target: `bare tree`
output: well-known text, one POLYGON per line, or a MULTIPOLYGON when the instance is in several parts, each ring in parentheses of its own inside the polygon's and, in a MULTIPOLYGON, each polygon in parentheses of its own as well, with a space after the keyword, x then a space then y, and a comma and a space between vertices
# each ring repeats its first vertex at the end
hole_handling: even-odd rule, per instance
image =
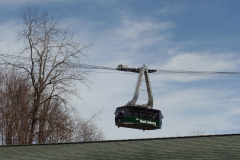
POLYGON ((31 87, 33 96, 32 103, 29 113, 31 117, 30 122, 28 144, 33 143, 34 138, 38 135, 39 142, 42 143, 43 141, 41 137, 42 130, 41 125, 50 120, 42 118, 44 112, 49 112, 49 105, 54 100, 62 101, 60 103, 66 107, 70 106, 69 101, 72 95, 79 97, 76 88, 76 82, 79 82, 89 87, 90 82, 87 78, 89 72, 74 68, 74 63, 80 63, 88 57, 84 52, 90 45, 83 46, 79 43, 75 42, 73 38, 73 34, 69 33, 68 29, 63 29, 59 26, 59 22, 52 17, 45 11, 39 14, 39 12, 37 8, 33 6, 28 6, 23 9, 23 13, 21 17, 23 21, 23 30, 18 33, 18 37, 19 41, 23 41, 25 43, 25 47, 21 50, 20 55, 26 57, 30 57, 27 59, 20 59, 16 61, 3 60, 8 64, 22 70, 22 74, 29 78, 31 82, 31 87))
POLYGON ((1 133, 0 134, 2 137, 2 144, 12 145, 13 144, 23 144, 27 143, 27 139, 29 134, 29 121, 30 115, 29 115, 32 96, 30 88, 30 86, 27 79, 25 78, 20 77, 15 73, 17 72, 13 70, 8 73, 9 74, 5 73, 2 77, 2 82, 0 88, 0 129, 1 133))
POLYGON ((37 136, 35 141, 38 143, 51 143, 71 141, 72 134, 74 130, 74 119, 71 115, 69 110, 60 104, 58 100, 52 99, 50 99, 50 100, 42 105, 41 105, 37 123, 37 127, 35 133, 37 136), (53 102, 48 102, 51 101, 53 102))
POLYGON ((103 133, 98 127, 96 123, 91 121, 92 122, 86 123, 84 123, 81 127, 77 128, 77 138, 76 136, 75 141, 100 141, 105 139, 105 135, 103 133))
POLYGON ((88 118, 81 116, 83 117, 76 117, 76 122, 74 130, 73 140, 76 141, 100 141, 105 139, 105 137, 104 133, 100 130, 95 121, 96 121, 98 116, 103 112, 103 110, 99 110, 95 112, 93 112, 90 116, 89 114, 88 118))
POLYGON ((37 125, 39 129, 35 133, 39 136, 35 137, 38 138, 35 142, 42 143, 52 143, 61 142, 92 141, 97 141, 104 140, 105 136, 98 126, 96 125, 95 121, 100 114, 101 114, 103 110, 98 110, 94 112, 86 117, 83 116, 78 113, 74 109, 70 110, 61 105, 58 100, 54 100, 49 106, 48 108, 48 112, 42 113, 41 111, 41 117, 37 124, 37 125))
MULTIPOLYGON (((102 140, 105 138, 104 135, 94 122, 98 116, 102 113, 102 110, 96 111, 89 115, 85 117, 83 115, 77 114, 75 110, 65 107, 64 103, 60 100, 56 99, 50 99, 39 106, 38 114, 34 132, 35 133, 33 141, 35 143, 57 143, 61 142, 84 141, 91 141, 102 140)), ((0 76, 0 129, 1 140, 2 144, 10 145, 17 144, 27 144, 30 134, 31 119, 32 119, 31 113, 33 96, 33 92, 31 89, 31 84, 29 80, 25 78, 15 70, 11 70, 6 72, 0 76)), ((48 94, 42 96, 48 97, 48 94)))

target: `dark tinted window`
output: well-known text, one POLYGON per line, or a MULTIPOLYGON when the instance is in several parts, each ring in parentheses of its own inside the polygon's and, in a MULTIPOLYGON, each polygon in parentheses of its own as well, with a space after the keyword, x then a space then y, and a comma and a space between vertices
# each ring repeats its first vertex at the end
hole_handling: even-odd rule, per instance
POLYGON ((124 111, 124 107, 119 107, 121 108, 117 108, 114 114, 115 114, 115 118, 118 118, 123 117, 124 111))
POLYGON ((124 110, 124 117, 134 117, 134 107, 125 107, 124 110))
POLYGON ((158 110, 154 110, 153 113, 153 120, 159 120, 159 111, 158 110))
POLYGON ((121 108, 117 108, 115 112, 115 114, 122 112, 124 109, 124 107, 119 107, 121 108))

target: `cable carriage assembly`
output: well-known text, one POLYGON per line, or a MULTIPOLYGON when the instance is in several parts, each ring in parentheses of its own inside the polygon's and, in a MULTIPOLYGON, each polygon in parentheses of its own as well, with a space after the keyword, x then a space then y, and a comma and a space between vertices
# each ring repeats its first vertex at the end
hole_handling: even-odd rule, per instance
POLYGON ((119 64, 117 70, 122 71, 132 72, 139 73, 139 74, 134 94, 132 100, 128 102, 125 106, 123 106, 116 108, 115 115, 115 125, 119 127, 123 127, 136 129, 147 130, 161 129, 162 123, 162 119, 163 117, 160 110, 153 109, 153 99, 151 87, 150 83, 149 74, 150 73, 156 72, 156 70, 150 69, 148 69, 144 64, 142 67, 138 68, 128 68, 128 66, 123 64, 120 65, 119 64), (140 91, 141 86, 143 79, 143 75, 145 76, 145 80, 147 89, 148 97, 148 103, 145 105, 137 105, 136 102, 138 98, 140 91))

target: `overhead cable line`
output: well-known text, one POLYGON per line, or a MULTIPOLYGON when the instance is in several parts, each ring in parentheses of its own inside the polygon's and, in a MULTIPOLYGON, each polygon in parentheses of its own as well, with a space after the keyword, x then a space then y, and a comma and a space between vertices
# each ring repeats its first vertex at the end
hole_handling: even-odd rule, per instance
MULTIPOLYGON (((150 69, 152 75, 172 75, 191 76, 240 76, 240 72, 230 72, 224 71, 226 72, 212 71, 198 71, 180 70, 171 70, 153 69, 155 70, 150 69)), ((99 69, 117 71, 122 71, 123 74, 123 72, 134 73, 132 72, 138 73, 138 68, 131 68, 124 70, 119 70, 116 68, 100 66, 86 64, 74 63, 70 63, 69 67, 77 68, 90 69, 90 70, 95 69, 99 69)), ((8 58, 22 60, 30 60, 30 58, 29 57, 19 56, 4 54, 0 54, 0 59, 3 58, 8 58)), ((52 66, 49 64, 54 62, 56 64, 62 61, 57 61, 47 60, 47 66, 50 67, 52 66)), ((97 73, 122 73, 120 72, 94 72, 97 73)), ((21 63, 23 64, 22 65, 29 65, 31 64, 26 64, 26 61, 25 61, 21 63)), ((7 63, 1 63, 0 61, 0 65, 4 65, 7 63)))
POLYGON ((163 74, 178 75, 187 75, 202 76, 240 76, 240 72, 227 72, 211 71, 196 71, 180 70, 160 70, 158 68, 154 74, 163 74))

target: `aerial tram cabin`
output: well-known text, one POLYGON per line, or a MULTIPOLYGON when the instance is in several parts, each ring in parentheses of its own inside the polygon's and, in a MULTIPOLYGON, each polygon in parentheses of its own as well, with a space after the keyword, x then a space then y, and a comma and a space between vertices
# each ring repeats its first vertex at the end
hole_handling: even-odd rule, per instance
POLYGON ((161 111, 153 109, 149 109, 135 106, 123 106, 117 108, 115 114, 115 124, 119 127, 133 128, 135 129, 148 130, 161 129, 162 123, 162 116, 161 111))
POLYGON ((148 69, 144 64, 142 68, 130 68, 129 69, 127 65, 122 64, 118 66, 117 70, 122 71, 134 72, 139 73, 139 75, 137 83, 134 94, 133 99, 130 101, 124 106, 116 108, 115 115, 115 125, 119 127, 134 128, 132 129, 150 130, 161 129, 162 125, 162 118, 163 118, 162 114, 160 110, 153 109, 153 98, 152 93, 149 76, 148 73, 152 73, 157 71, 155 70, 148 69), (138 98, 140 91, 141 84, 143 80, 143 75, 145 75, 145 80, 147 88, 148 96, 148 103, 145 105, 137 105, 136 102, 138 98))

